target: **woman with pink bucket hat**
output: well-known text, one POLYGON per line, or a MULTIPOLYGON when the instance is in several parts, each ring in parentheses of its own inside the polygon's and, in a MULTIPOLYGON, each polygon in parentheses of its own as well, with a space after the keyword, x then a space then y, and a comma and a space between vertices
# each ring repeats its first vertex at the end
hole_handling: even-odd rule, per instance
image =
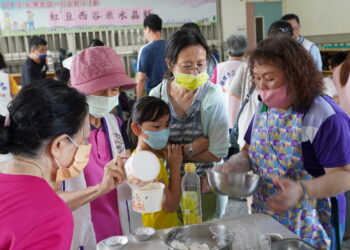
POLYGON ((118 104, 118 98, 120 90, 133 89, 136 85, 125 73, 125 69, 121 57, 111 48, 104 46, 88 48, 80 52, 73 60, 71 68, 71 85, 86 96, 89 109, 89 115, 91 131, 88 140, 92 145, 89 161, 82 174, 63 182, 64 191, 72 191, 70 197, 62 197, 73 209, 77 208, 73 213, 75 226, 72 245, 71 249, 96 249, 96 243, 111 236, 131 233, 134 229, 142 224, 141 216, 132 211, 131 190, 125 183, 116 187, 112 185, 108 191, 100 192, 91 199, 92 195, 74 190, 99 186, 103 178, 105 165, 118 155, 127 155, 129 146, 128 140, 125 132, 122 128, 122 122, 120 118, 110 113, 118 104))

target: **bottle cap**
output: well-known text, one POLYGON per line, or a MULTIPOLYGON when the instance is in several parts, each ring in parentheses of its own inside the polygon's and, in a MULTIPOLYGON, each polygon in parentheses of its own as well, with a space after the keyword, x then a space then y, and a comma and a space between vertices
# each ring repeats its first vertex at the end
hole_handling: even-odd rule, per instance
POLYGON ((195 172, 196 170, 196 165, 193 163, 186 163, 184 168, 185 170, 185 172, 195 172))

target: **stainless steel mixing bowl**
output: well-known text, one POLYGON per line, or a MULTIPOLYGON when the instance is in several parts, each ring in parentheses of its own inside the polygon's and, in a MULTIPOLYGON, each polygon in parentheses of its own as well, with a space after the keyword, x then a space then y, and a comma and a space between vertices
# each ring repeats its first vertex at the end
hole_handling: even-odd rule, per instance
POLYGON ((277 242, 272 242, 271 249, 272 250, 316 250, 316 248, 309 244, 305 242, 300 239, 283 239, 285 240, 275 241, 277 242))
POLYGON ((208 170, 207 173, 207 177, 210 188, 215 192, 223 195, 227 195, 236 198, 243 198, 251 195, 255 190, 258 184, 259 180, 259 176, 255 174, 249 173, 236 172, 224 173, 218 172, 214 170, 208 170))
POLYGON ((232 240, 233 242, 233 236, 224 225, 219 225, 212 223, 196 224, 174 228, 165 235, 164 240, 170 250, 175 250, 177 249, 171 246, 174 241, 177 241, 186 245, 189 246, 194 243, 201 244, 207 244, 210 249, 225 250, 231 250, 232 240))

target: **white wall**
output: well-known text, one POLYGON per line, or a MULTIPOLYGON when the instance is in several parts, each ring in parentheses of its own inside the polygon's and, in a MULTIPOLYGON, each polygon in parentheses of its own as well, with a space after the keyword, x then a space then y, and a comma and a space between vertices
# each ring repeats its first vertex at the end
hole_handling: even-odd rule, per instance
POLYGON ((302 27, 301 34, 309 36, 314 35, 339 34, 342 33, 350 33, 350 12, 349 14, 350 6, 350 0, 284 0, 284 6, 283 13, 294 13, 299 16, 302 27))
POLYGON ((223 33, 223 40, 226 41, 226 40, 229 36, 233 34, 240 33, 246 35, 246 3, 245 1, 237 0, 220 0, 221 4, 222 29, 223 33))
MULTIPOLYGON (((221 2, 221 12, 222 24, 223 36, 224 42, 230 35, 239 33, 246 35, 246 2, 275 2, 279 0, 216 0, 221 2)), ((285 0, 281 0, 282 2, 282 7, 285 0)))
MULTIPOLYGON (((350 0, 282 0, 282 5, 283 13, 296 13, 300 18, 302 27, 301 34, 306 36, 319 35, 333 34, 350 33, 350 0)), ((240 30, 245 33, 246 23, 246 2, 262 2, 275 1, 273 0, 218 0, 221 4, 221 13, 222 21, 223 39, 226 40, 228 36, 237 32, 240 30)))

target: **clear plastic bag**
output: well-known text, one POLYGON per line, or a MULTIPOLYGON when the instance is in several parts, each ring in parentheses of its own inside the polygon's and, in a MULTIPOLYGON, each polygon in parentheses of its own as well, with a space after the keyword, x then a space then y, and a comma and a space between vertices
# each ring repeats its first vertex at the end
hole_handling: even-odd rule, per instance
POLYGON ((234 221, 225 224, 228 229, 233 236, 232 249, 239 250, 271 250, 271 242, 270 238, 268 234, 263 234, 255 223, 243 223, 234 221))

